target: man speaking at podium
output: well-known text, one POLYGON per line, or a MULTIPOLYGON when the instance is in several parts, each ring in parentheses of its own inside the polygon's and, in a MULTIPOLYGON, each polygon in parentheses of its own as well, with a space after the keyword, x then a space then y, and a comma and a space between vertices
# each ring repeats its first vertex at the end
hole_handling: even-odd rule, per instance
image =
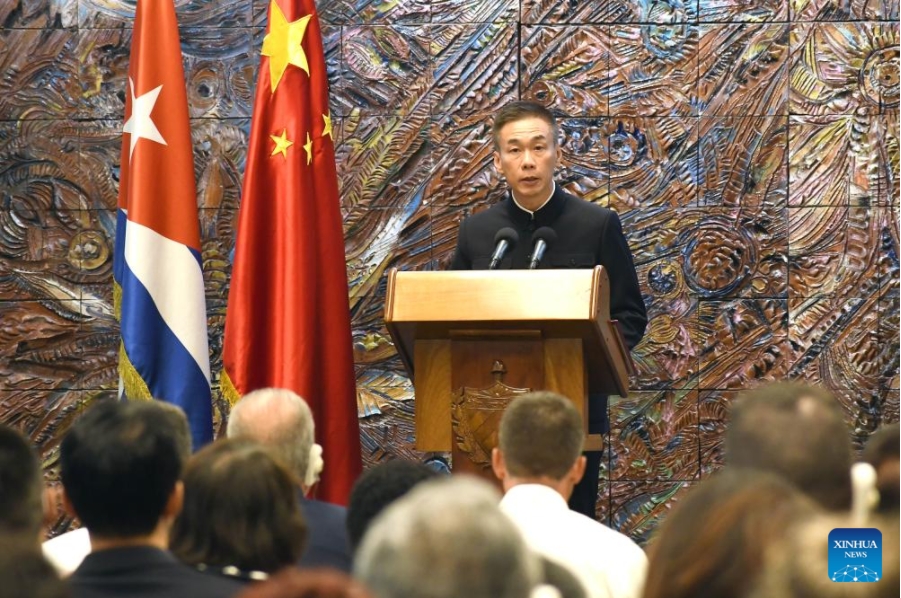
MULTIPOLYGON (((641 339, 647 323, 647 316, 632 258, 619 218, 615 212, 570 195, 556 185, 553 174, 561 153, 558 128, 553 114, 540 104, 522 101, 508 104, 498 112, 493 123, 494 165, 507 182, 510 192, 505 200, 465 219, 460 226, 452 269, 592 268, 600 264, 607 272, 610 283, 610 313, 612 319, 618 320, 627 345, 631 350, 641 339)), ((587 463, 585 476, 576 487, 570 500, 570 508, 595 519, 601 452, 586 453, 587 463)), ((608 431, 607 396, 592 394, 589 398, 589 433, 602 433, 608 431)))

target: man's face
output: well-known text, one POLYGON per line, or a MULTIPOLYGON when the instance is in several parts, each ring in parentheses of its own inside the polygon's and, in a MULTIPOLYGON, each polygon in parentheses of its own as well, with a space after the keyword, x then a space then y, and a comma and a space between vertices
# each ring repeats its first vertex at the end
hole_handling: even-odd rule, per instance
POLYGON ((541 205, 551 193, 554 169, 561 152, 554 139, 552 125, 538 117, 529 117, 508 123, 501 128, 499 134, 499 149, 494 152, 494 165, 507 181, 517 200, 527 208, 534 209, 541 205))

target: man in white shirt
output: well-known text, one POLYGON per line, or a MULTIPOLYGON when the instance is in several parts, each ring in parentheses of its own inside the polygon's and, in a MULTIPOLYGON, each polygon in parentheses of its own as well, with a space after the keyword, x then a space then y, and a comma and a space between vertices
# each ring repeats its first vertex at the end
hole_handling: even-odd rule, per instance
POLYGON ((584 430, 581 416, 569 400, 552 392, 533 392, 514 400, 502 416, 499 433, 499 445, 492 453, 492 466, 506 493, 499 506, 516 524, 534 550, 567 567, 579 578, 591 598, 640 598, 647 569, 647 558, 643 550, 628 537, 568 508, 567 500, 584 473, 586 460, 581 454, 584 442, 584 430))

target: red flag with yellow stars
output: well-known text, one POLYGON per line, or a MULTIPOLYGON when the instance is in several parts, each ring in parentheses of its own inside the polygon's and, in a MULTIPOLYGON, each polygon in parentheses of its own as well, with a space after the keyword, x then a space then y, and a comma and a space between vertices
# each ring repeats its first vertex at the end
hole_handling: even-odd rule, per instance
POLYGON ((317 497, 328 502, 345 503, 353 483, 361 470, 360 442, 342 220, 340 211, 326 68, 319 23, 314 0, 270 0, 268 26, 264 40, 245 172, 224 337, 222 391, 232 402, 252 390, 268 387, 289 388, 304 397, 315 416, 317 441, 322 445, 325 464, 317 497))

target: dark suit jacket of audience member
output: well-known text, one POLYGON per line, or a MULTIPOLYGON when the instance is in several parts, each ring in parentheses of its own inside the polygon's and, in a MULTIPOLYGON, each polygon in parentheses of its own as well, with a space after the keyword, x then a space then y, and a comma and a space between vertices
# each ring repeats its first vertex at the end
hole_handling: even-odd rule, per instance
POLYGON ((246 584, 237 580, 205 574, 180 563, 170 553, 148 546, 138 546, 105 550, 89 554, 69 579, 73 598, 194 598, 228 598, 240 592, 246 584))
POLYGON ((328 567, 350 573, 352 568, 352 561, 346 529, 346 508, 321 501, 309 499, 302 497, 300 502, 304 517, 308 527, 307 547, 298 564, 300 568, 328 567))

